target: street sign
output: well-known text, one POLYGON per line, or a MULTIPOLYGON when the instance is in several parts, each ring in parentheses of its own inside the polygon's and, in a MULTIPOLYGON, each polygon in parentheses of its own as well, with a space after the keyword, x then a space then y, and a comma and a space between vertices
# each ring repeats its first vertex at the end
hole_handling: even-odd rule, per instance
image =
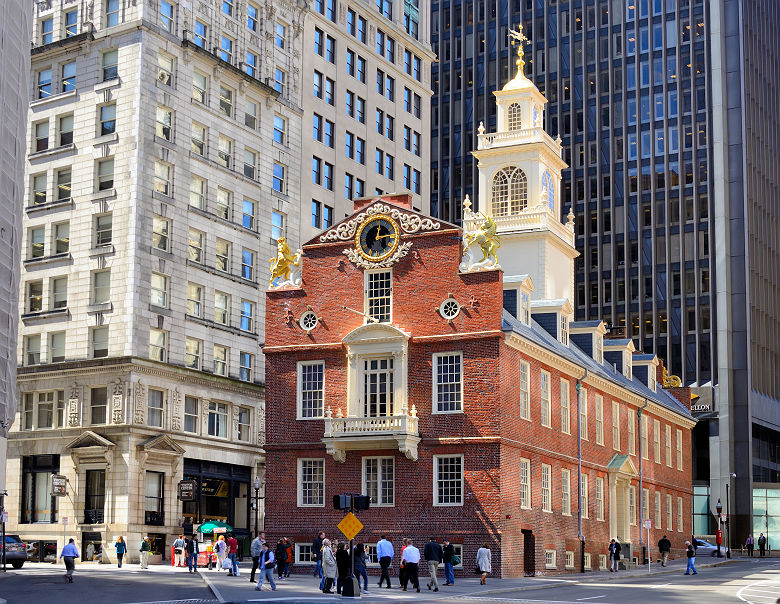
POLYGON ((354 514, 349 512, 338 525, 339 530, 344 534, 347 539, 351 540, 362 530, 364 526, 354 514))
POLYGON ((63 526, 67 526, 69 522, 69 518, 67 517, 62 517, 61 519, 61 523, 63 526))
POLYGON ((193 480, 183 480, 178 482, 178 499, 181 501, 196 501, 196 482, 193 480))
POLYGON ((67 478, 62 475, 55 475, 57 474, 51 476, 51 491, 53 496, 63 496, 67 494, 67 478))
POLYGON ((8 521, 9 515, 8 517, 8 512, 4 510, 1 514, 0 512, 0 523, 7 523, 8 521))
POLYGON ((653 528, 652 527, 652 521, 648 519, 644 521, 644 528, 649 529, 653 528))
POLYGON ((724 523, 727 521, 727 517, 726 514, 722 513, 721 516, 721 522, 725 522, 724 523))

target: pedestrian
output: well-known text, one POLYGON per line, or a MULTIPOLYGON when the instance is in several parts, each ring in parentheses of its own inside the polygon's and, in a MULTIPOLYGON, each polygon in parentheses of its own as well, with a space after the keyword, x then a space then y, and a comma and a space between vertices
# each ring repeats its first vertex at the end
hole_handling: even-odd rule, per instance
POLYGON ((366 566, 368 561, 368 557, 366 553, 364 544, 358 543, 355 547, 353 555, 354 557, 354 571, 355 575, 358 579, 358 587, 360 584, 360 577, 363 578, 364 585, 362 593, 369 594, 368 585, 368 580, 366 566))
POLYGON ((223 535, 220 535, 215 543, 213 548, 217 555, 217 570, 222 570, 224 561, 227 555, 227 545, 223 535))
MULTIPOLYGON (((412 539, 408 539, 406 548, 403 551, 401 559, 405 569, 405 582, 411 582, 414 586, 417 592, 420 592, 419 579, 419 570, 420 552, 418 548, 414 546, 412 539)), ((406 586, 404 586, 402 591, 406 591, 406 586)))
POLYGON ((285 578, 289 578, 291 570, 294 560, 294 542, 285 536, 284 541, 287 550, 287 554, 285 570, 284 574, 285 578))
POLYGON ((747 539, 745 545, 746 548, 748 552, 748 557, 753 557, 754 549, 754 540, 752 536, 752 534, 750 534, 747 539))
POLYGON ((196 535, 192 535, 185 543, 187 558, 188 571, 191 572, 197 573, 199 550, 199 544, 196 535))
POLYGON ((694 575, 698 574, 695 567, 695 558, 696 552, 693 546, 689 540, 685 542, 686 547, 687 565, 685 574, 688 575, 692 574, 694 575))
POLYGON ((486 541, 478 550, 476 556, 476 570, 477 574, 481 574, 481 584, 485 586, 487 574, 492 572, 492 568, 491 564, 492 554, 488 544, 486 541))
POLYGON ((392 558, 394 557, 394 550, 391 542, 387 540, 385 535, 381 535, 381 539, 377 544, 377 556, 378 556, 381 569, 381 576, 378 584, 380 588, 386 579, 388 589, 391 588, 389 573, 389 568, 392 562, 392 558))
POLYGON ((183 535, 179 535, 172 545, 174 549, 174 553, 175 559, 174 566, 179 567, 185 567, 184 556, 185 549, 184 548, 185 544, 183 535))
POLYGON ((59 557, 64 560, 66 571, 64 578, 69 583, 73 583, 73 574, 75 566, 75 559, 79 557, 78 551, 74 543, 74 539, 70 537, 68 544, 65 545, 59 557))
POLYGON ((334 593, 331 588, 332 588, 336 579, 338 567, 335 555, 331 546, 331 542, 327 539, 323 539, 323 545, 322 550, 324 582, 322 591, 329 594, 334 593))
POLYGON ((276 586, 273 575, 273 571, 275 563, 274 554, 270 549, 268 543, 263 543, 262 547, 262 551, 259 557, 260 567, 260 579, 258 584, 255 589, 261 592, 263 583, 266 579, 270 584, 272 590, 276 590, 276 586))
POLYGON ((662 567, 665 567, 667 564, 671 549, 671 543, 665 534, 658 542, 658 548, 662 558, 661 563, 662 567))
POLYGON ((239 576, 239 571, 237 561, 237 557, 238 543, 233 534, 231 533, 226 541, 228 556, 231 562, 232 569, 228 572, 230 576, 239 576))
POLYGON ((252 559, 253 563, 251 572, 249 581, 253 583, 255 582, 255 573, 259 566, 259 562, 260 556, 263 550, 263 542, 259 534, 251 543, 250 548, 250 552, 252 559))
POLYGON ((342 587, 350 574, 350 555, 344 543, 338 543, 336 554, 337 572, 337 585, 336 590, 337 594, 341 594, 342 587))
POLYGON ((274 554, 275 555, 277 574, 277 580, 281 580, 284 578, 287 555, 287 548, 284 542, 283 538, 279 538, 277 542, 274 554))
POLYGON ((618 572, 619 568, 620 553, 622 549, 620 543, 615 540, 616 539, 611 539, 608 550, 609 551, 610 567, 610 572, 618 572))
POLYGON ((148 561, 150 554, 151 550, 151 546, 150 541, 148 536, 144 536, 144 537, 140 546, 140 565, 141 569, 148 569, 148 561))
POLYGON ((116 551, 118 568, 121 568, 124 555, 127 553, 127 547, 126 543, 121 535, 120 535, 114 545, 116 551))
POLYGON ((430 576, 430 580, 427 586, 430 591, 432 587, 434 592, 439 592, 439 587, 437 577, 437 572, 439 564, 442 562, 443 556, 443 549, 441 545, 437 543, 434 537, 431 537, 429 541, 424 548, 424 556, 427 563, 430 576))
POLYGON ((407 583, 405 572, 405 563, 403 560, 403 553, 408 543, 408 539, 403 537, 400 553, 401 557, 401 561, 399 567, 399 583, 401 588, 406 587, 407 583))
POLYGON ((764 536, 763 532, 761 532, 759 537, 757 543, 759 547, 759 553, 760 557, 765 557, 766 541, 767 541, 765 536, 764 536))
POLYGON ((454 547, 446 537, 443 541, 443 556, 445 580, 445 586, 454 585, 454 573, 453 558, 455 555, 455 551, 454 547))
POLYGON ((315 557, 315 567, 313 575, 323 579, 322 566, 322 558, 321 553, 323 540, 326 535, 324 531, 320 531, 313 541, 312 544, 312 552, 315 557))

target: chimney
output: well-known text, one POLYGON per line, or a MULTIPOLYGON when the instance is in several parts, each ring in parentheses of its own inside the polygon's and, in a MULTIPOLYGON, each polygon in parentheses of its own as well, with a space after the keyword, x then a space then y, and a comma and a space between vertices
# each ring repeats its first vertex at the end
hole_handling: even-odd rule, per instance
POLYGON ((392 193, 375 196, 358 198, 354 200, 354 211, 358 212, 374 202, 381 200, 396 206, 402 207, 413 211, 412 202, 412 197, 411 193, 404 192, 402 193, 392 193))

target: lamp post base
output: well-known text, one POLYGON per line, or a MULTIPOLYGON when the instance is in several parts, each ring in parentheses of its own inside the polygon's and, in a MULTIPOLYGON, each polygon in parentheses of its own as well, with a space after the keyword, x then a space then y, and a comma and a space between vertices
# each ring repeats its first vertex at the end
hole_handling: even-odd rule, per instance
POLYGON ((353 576, 348 576, 345 580, 342 585, 341 593, 342 597, 360 597, 360 591, 359 582, 357 578, 353 576))

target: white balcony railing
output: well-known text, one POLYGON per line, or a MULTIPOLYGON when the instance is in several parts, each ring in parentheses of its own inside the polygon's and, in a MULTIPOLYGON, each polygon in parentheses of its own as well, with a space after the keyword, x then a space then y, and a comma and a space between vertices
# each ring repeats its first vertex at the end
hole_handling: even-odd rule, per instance
POLYGON ((339 408, 335 416, 329 407, 325 415, 324 438, 329 454, 333 455, 338 461, 343 461, 346 449, 359 449, 371 443, 375 444, 382 441, 397 442, 399 449, 411 459, 417 459, 416 445, 419 440, 417 411, 414 404, 409 412, 390 416, 372 417, 345 417, 339 408))
MULTIPOLYGON (((573 246, 575 241, 573 226, 561 223, 545 205, 541 205, 516 213, 503 216, 492 216, 497 226, 499 236, 506 233, 520 230, 549 229, 559 236, 562 240, 573 246)), ((468 224, 467 228, 478 228, 483 220, 480 215, 472 219, 473 224, 468 224)), ((464 223, 469 219, 464 219, 464 223)))
POLYGON ((529 142, 546 140, 552 143, 556 142, 540 127, 534 127, 525 129, 492 133, 478 133, 478 149, 487 149, 529 142))

